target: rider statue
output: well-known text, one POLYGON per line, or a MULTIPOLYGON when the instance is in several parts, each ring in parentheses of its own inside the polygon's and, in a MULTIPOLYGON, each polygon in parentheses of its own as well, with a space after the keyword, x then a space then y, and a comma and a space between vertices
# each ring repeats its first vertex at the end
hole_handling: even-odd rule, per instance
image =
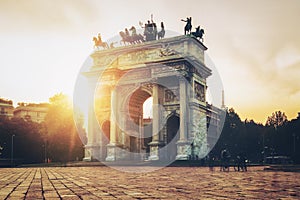
POLYGON ((132 34, 131 34, 133 37, 137 35, 136 29, 133 25, 130 29, 132 34))
POLYGON ((192 17, 187 17, 187 19, 185 20, 181 19, 181 21, 186 22, 185 28, 184 29, 184 33, 185 35, 190 34, 191 34, 192 27, 192 23, 191 20, 192 22, 192 17))
POLYGON ((98 33, 98 37, 97 35, 98 41, 100 43, 102 43, 102 39, 100 33, 98 33))
POLYGON ((128 38, 130 35, 130 34, 127 28, 125 28, 125 33, 128 38))
POLYGON ((98 33, 97 37, 93 37, 94 44, 94 48, 99 49, 99 47, 102 47, 104 49, 108 49, 109 47, 107 43, 102 41, 102 39, 100 33, 98 33))

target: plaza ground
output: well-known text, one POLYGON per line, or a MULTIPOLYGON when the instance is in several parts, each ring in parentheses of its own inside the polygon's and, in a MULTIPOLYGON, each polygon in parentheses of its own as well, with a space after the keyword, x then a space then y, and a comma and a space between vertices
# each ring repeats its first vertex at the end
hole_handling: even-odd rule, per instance
POLYGON ((300 199, 300 173, 294 172, 264 171, 262 167, 250 167, 248 172, 220 172, 218 167, 212 173, 207 167, 170 167, 158 168, 146 166, 136 167, 116 167, 112 168, 104 166, 89 166, 87 167, 47 167, 43 168, 39 167, 23 168, 0 168, 0 199, 300 199), (129 173, 124 171, 132 170, 134 172, 129 173))

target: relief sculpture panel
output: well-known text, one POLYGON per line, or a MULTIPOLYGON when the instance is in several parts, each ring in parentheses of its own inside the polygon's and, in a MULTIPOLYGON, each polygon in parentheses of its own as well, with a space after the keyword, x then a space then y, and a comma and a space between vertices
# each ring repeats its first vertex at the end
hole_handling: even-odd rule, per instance
POLYGON ((200 101, 203 102, 205 102, 205 93, 204 86, 199 83, 195 81, 194 84, 195 98, 200 101))

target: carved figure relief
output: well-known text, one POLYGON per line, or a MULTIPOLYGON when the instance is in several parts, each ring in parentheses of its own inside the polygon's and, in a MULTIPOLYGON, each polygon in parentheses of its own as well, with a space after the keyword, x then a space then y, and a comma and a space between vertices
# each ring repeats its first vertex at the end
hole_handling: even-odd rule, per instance
POLYGON ((174 102, 179 101, 178 96, 178 90, 176 89, 171 89, 173 90, 167 89, 165 89, 165 102, 174 102))
POLYGON ((204 86, 199 83, 195 81, 194 84, 195 98, 200 101, 203 102, 205 102, 205 99, 204 86))

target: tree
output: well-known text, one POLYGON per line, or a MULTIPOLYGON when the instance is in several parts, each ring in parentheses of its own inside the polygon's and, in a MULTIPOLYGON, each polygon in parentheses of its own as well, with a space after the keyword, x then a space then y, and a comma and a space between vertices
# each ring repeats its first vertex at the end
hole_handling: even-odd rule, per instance
POLYGON ((220 155, 221 151, 225 148, 229 151, 232 156, 234 156, 239 153, 244 147, 242 144, 242 140, 243 140, 242 136, 245 131, 245 127, 239 116, 232 107, 227 112, 222 132, 218 141, 213 150, 212 154, 216 157, 220 157, 220 155))
POLYGON ((33 122, 29 121, 25 121, 19 118, 14 118, 10 119, 6 117, 0 117, 0 144, 2 151, 1 158, 6 159, 11 159, 12 153, 11 155, 12 149, 14 153, 14 164, 29 163, 39 163, 43 161, 43 154, 42 147, 43 143, 42 136, 40 132, 40 124, 33 122), (12 147, 12 137, 13 139, 13 148, 12 147))
POLYGON ((292 157, 294 162, 296 163, 300 163, 300 117, 296 118, 298 119, 294 119, 289 122, 288 121, 287 128, 288 134, 289 144, 291 145, 287 145, 287 147, 290 152, 291 157, 292 157))
POLYGON ((78 134, 76 128, 75 124, 73 120, 73 112, 72 107, 70 101, 66 95, 62 93, 55 95, 49 99, 50 103, 49 109, 47 114, 45 118, 45 125, 46 129, 45 138, 47 146, 48 152, 48 156, 52 161, 65 162, 80 159, 83 157, 83 146, 78 134))
POLYGON ((287 122, 287 117, 284 112, 278 111, 274 112, 276 113, 272 113, 272 115, 268 117, 266 122, 266 126, 270 126, 276 128, 283 125, 287 122))

